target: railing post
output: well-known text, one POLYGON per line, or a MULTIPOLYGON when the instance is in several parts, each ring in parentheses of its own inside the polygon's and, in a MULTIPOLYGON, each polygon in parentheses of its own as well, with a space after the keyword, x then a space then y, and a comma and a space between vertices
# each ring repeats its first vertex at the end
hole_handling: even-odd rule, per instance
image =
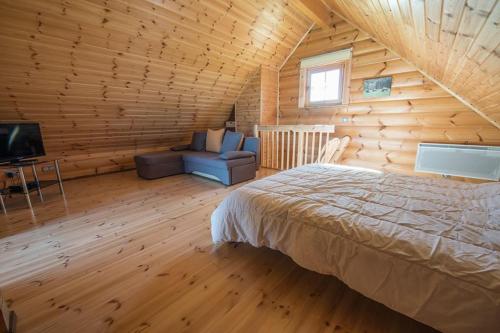
POLYGON ((318 155, 316 161, 318 163, 320 163, 321 156, 322 144, 322 138, 323 132, 319 132, 318 145, 318 155))
POLYGON ((290 139, 291 133, 288 129, 287 134, 287 154, 286 165, 286 169, 289 169, 290 163, 290 139))
POLYGON ((303 162, 303 158, 304 152, 303 153, 304 137, 304 133, 303 131, 299 131, 298 134, 298 146, 297 151, 298 149, 297 156, 297 166, 302 166, 303 162))
POLYGON ((279 168, 282 170, 284 169, 284 133, 285 133, 284 131, 280 131, 281 137, 281 164, 279 168))
POLYGON ((311 156, 309 161, 311 162, 309 163, 314 163, 315 143, 316 132, 312 132, 312 136, 311 149, 311 156))
POLYGON ((304 132, 304 135, 306 139, 304 143, 304 160, 303 164, 307 164, 307 154, 309 151, 309 132, 304 132))

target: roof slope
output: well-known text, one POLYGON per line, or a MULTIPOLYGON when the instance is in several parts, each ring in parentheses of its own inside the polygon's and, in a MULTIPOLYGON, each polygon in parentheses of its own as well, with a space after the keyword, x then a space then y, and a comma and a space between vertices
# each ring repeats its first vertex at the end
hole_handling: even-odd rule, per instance
POLYGON ((30 120, 41 122, 48 153, 70 155, 165 146, 186 138, 193 129, 221 126, 228 117, 234 102, 249 76, 262 64, 276 68, 280 66, 310 26, 310 21, 304 15, 288 5, 286 0, 264 1, 226 0, 116 0, 112 1, 92 0, 20 0, 12 2, 0 0, 0 71, 2 78, 0 85, 0 120, 30 120))
POLYGON ((335 0, 323 0, 331 9, 359 27, 383 44, 398 54, 467 102, 472 108, 481 113, 498 127, 500 127, 500 4, 498 0, 447 0, 425 1, 396 0, 392 1, 379 0, 365 1, 335 0))

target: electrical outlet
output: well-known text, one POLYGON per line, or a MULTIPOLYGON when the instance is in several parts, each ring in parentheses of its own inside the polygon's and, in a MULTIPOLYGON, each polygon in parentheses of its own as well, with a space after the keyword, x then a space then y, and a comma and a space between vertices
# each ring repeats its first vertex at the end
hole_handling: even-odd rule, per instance
POLYGON ((50 165, 46 165, 48 166, 43 166, 42 169, 43 172, 49 172, 54 170, 54 166, 50 165))

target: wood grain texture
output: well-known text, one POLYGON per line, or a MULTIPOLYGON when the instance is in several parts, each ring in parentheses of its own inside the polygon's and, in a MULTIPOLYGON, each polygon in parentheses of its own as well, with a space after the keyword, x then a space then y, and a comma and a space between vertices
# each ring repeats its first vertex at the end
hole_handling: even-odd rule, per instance
POLYGON ((292 0, 293 3, 295 3, 296 7, 314 22, 318 26, 325 28, 327 28, 330 21, 330 11, 326 10, 324 5, 321 1, 315 0, 292 0))
POLYGON ((243 132, 246 136, 250 136, 254 135, 254 125, 271 125, 276 124, 277 118, 278 90, 279 71, 265 66, 261 66, 248 81, 235 103, 235 115, 237 126, 237 130, 243 132))
POLYGON ((261 116, 261 70, 260 67, 248 81, 235 103, 235 110, 236 130, 245 134, 245 136, 252 136, 254 127, 255 124, 260 124, 261 116))
POLYGON ((429 80, 414 67, 406 63, 365 34, 338 17, 333 17, 329 30, 316 28, 311 31, 280 71, 279 94, 279 124, 335 124, 338 136, 350 135, 353 139, 343 156, 341 163, 412 174, 418 142, 460 143, 500 145, 500 130, 495 127, 438 86, 429 80), (298 108, 299 76, 299 62, 302 58, 348 47, 353 47, 352 71, 350 85, 350 99, 348 107, 298 108), (375 98, 364 98, 363 93, 363 79, 392 76, 393 80, 391 95, 387 97, 375 98))
MULTIPOLYGON (((66 181, 65 186, 67 201, 63 202, 56 189, 46 192, 46 203, 34 205, 36 217, 32 219, 26 209, 12 210, 8 217, 0 216, 0 291, 9 305, 18 314, 18 332, 269 332, 420 332, 433 332, 433 330, 360 295, 333 277, 322 275, 300 268, 289 258, 276 251, 244 245, 213 246, 210 234, 210 215, 219 202, 239 185, 229 187, 195 176, 181 175, 150 181, 140 179, 132 171, 66 181)), ((270 174, 270 170, 260 169, 259 177, 270 174)), ((9 200, 7 204, 14 208, 18 201, 9 200)))
POLYGON ((262 67, 261 74, 261 114, 260 125, 275 125, 277 121, 277 117, 278 91, 279 73, 276 69, 272 69, 267 67, 262 67))
POLYGON ((344 17, 423 71, 469 103, 498 126, 500 126, 500 26, 500 2, 496 0, 437 0, 433 1, 415 0, 398 0, 390 1, 382 0, 364 1, 324 0, 330 8, 344 17))
POLYGON ((221 127, 228 118, 233 104, 249 77, 263 64, 271 68, 278 68, 310 26, 310 21, 284 0, 267 1, 181 0, 80 0, 14 1, 0 0, 0 113, 0 121, 18 121, 23 120, 40 122, 49 156, 63 158, 62 171, 65 178, 128 169, 133 165, 132 156, 138 152, 165 148, 189 140, 192 131, 212 127, 221 127))

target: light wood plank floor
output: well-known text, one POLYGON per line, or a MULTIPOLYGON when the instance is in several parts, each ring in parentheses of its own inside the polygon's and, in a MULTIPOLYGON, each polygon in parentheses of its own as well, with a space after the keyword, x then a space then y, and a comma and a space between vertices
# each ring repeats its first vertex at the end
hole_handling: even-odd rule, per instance
MULTIPOLYGON (((210 233, 210 215, 218 203, 237 186, 229 187, 196 176, 182 175, 150 181, 140 179, 131 171, 65 182, 66 201, 62 200, 55 187, 45 191, 47 202, 35 204, 36 217, 32 218, 26 209, 20 209, 22 198, 6 200, 12 210, 7 217, 0 216, 0 291, 6 302, 18 315, 18 332, 310 332, 431 332, 431 329, 364 297, 348 288, 337 279, 305 270, 277 251, 240 244, 227 244, 217 248, 212 245, 210 233)), ((258 177, 270 174, 270 170, 261 170, 258 177)))

